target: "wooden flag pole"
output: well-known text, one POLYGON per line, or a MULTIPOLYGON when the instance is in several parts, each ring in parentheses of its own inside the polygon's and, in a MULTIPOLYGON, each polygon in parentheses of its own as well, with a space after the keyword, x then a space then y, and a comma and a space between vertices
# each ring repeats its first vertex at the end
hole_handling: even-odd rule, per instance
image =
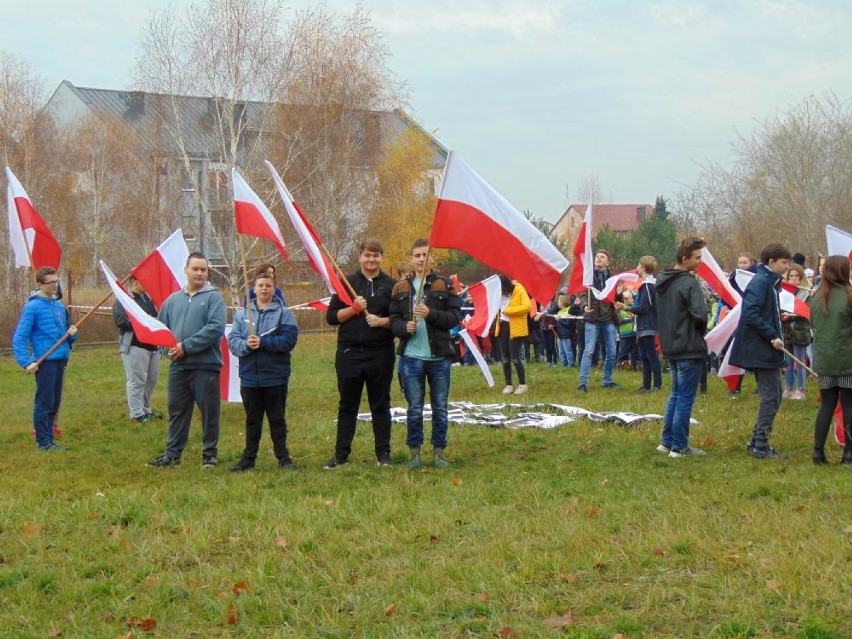
POLYGON ((818 374, 793 355, 791 352, 784 348, 781 350, 794 361, 804 368, 809 374, 815 377, 818 377, 818 374))
POLYGON ((246 290, 245 294, 246 304, 246 316, 249 326, 249 336, 254 336, 255 332, 252 318, 251 305, 251 300, 249 292, 250 284, 248 274, 248 268, 246 259, 243 234, 238 232, 241 256, 243 267, 246 290))
MULTIPOLYGON (((90 310, 73 325, 77 330, 87 320, 105 303, 112 297, 113 293, 110 291, 106 296, 92 306, 90 310)), ((69 336, 67 330, 59 340, 58 340, 35 362, 36 366, 40 366, 43 361, 59 347, 69 336)), ((132 274, 128 274, 119 282, 122 286, 130 278, 132 274)))
POLYGON ((326 245, 320 243, 319 246, 334 268, 341 280, 347 288, 354 299, 358 295, 338 265, 325 246, 326 245))

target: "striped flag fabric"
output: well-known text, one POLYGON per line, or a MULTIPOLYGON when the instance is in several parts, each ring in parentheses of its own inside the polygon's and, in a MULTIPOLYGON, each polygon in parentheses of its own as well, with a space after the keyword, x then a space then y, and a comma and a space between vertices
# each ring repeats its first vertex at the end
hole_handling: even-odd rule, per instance
POLYGON ((136 338, 140 342, 155 346, 167 348, 176 346, 177 342, 174 336, 168 328, 155 317, 148 314, 121 286, 116 277, 102 259, 99 263, 102 271, 113 293, 126 312, 127 316, 133 327, 136 338))
POLYGON ((470 286, 467 290, 473 302, 474 313, 467 323, 466 327, 469 332, 480 337, 488 337, 491 327, 499 311, 502 294, 499 276, 493 275, 478 283, 470 286))
POLYGON ((492 374, 475 340, 469 333, 468 329, 462 329, 459 333, 463 340, 467 349, 469 349, 483 374, 489 387, 493 387, 495 382, 492 374))
MULTIPOLYGON (((701 249, 702 260, 697 270, 697 274, 708 283, 711 288, 729 308, 732 308, 741 302, 741 295, 732 286, 714 257, 706 246, 701 249)), ((740 288, 744 291, 744 286, 740 288)))
POLYGON ((285 260, 289 260, 279 225, 268 208, 260 198, 251 188, 235 167, 232 171, 232 179, 234 199, 235 225, 237 232, 257 237, 271 241, 285 260))
POLYGON ((826 225, 826 235, 828 255, 845 255, 852 261, 852 234, 846 232, 831 225, 826 225))
POLYGON ((181 228, 177 230, 131 270, 132 276, 140 282, 158 309, 170 295, 186 286, 187 280, 185 269, 189 253, 181 228))
POLYGON ((58 270, 61 259, 61 247, 46 223, 35 208, 20 182, 7 165, 6 169, 7 185, 7 211, 11 245, 15 258, 15 267, 29 267, 34 271, 43 266, 50 266, 58 270))
POLYGON ((221 349, 223 360, 223 365, 220 375, 220 399, 225 402, 238 403, 242 402, 240 391, 239 364, 239 358, 233 355, 228 348, 227 338, 232 328, 232 324, 226 324, 225 332, 221 339, 221 349))
POLYGON ((429 241, 431 247, 458 249, 479 261, 518 280, 534 298, 550 300, 557 289, 561 274, 568 266, 568 261, 550 241, 513 205, 460 158, 455 152, 451 151, 448 157, 429 241))
POLYGON ((575 245, 573 252, 575 258, 568 287, 568 294, 578 294, 583 292, 593 285, 594 258, 591 243, 593 211, 591 199, 590 199, 575 245))
POLYGON ((265 159, 265 163, 272 176, 284 205, 285 210, 305 249, 309 262, 314 270, 319 274, 330 293, 337 294, 341 302, 351 307, 359 313, 362 309, 353 303, 351 296, 320 247, 322 243, 319 237, 271 163, 265 159))
POLYGON ((611 276, 606 280, 604 288, 599 291, 593 287, 591 289, 592 293, 596 299, 603 302, 607 302, 611 303, 615 301, 617 291, 617 287, 620 282, 636 282, 639 278, 635 271, 628 271, 611 276))

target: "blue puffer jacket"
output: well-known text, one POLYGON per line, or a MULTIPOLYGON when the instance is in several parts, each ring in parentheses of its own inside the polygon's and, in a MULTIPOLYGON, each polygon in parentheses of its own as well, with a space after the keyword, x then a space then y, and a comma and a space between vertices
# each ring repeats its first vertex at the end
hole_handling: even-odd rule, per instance
POLYGON ((229 349, 239 360, 240 386, 256 388, 265 388, 284 385, 288 381, 291 370, 291 350, 297 345, 298 329, 292 312, 284 306, 279 298, 273 297, 269 305, 264 309, 259 309, 255 300, 252 300, 252 321, 255 327, 255 334, 261 337, 260 349, 252 350, 248 348, 249 327, 246 310, 242 309, 235 313, 232 329, 227 339, 229 349))
MULTIPOLYGON (((24 306, 19 322, 14 334, 12 343, 15 358, 18 364, 23 368, 36 361, 57 341, 64 335, 69 325, 68 314, 62 303, 55 298, 48 298, 39 292, 32 295, 24 306)), ((48 361, 68 359, 71 349, 71 344, 77 340, 75 334, 64 341, 47 359, 48 361)))
POLYGON ((784 337, 780 320, 779 295, 781 277, 763 264, 759 264, 754 276, 746 288, 742 301, 742 312, 730 354, 730 364, 749 370, 760 369, 781 368, 784 364, 784 353, 772 347, 771 340, 784 337))

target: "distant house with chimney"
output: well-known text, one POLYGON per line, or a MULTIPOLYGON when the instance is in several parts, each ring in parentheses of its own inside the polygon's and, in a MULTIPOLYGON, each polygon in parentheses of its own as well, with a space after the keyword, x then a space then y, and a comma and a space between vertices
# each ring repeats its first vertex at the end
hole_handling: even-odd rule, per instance
MULTIPOLYGON (((654 214, 654 205, 645 203, 631 204, 593 204, 593 237, 602 227, 607 226, 615 233, 626 234, 637 229, 642 222, 654 214)), ((571 204, 554 225, 552 234, 571 250, 574 246, 586 213, 587 203, 571 204)))

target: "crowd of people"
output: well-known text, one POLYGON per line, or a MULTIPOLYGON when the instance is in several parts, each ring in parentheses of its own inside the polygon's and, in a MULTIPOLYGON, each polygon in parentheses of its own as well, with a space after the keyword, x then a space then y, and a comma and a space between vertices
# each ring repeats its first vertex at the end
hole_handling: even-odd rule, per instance
MULTIPOLYGON (((672 377, 658 450, 672 458, 707 455, 689 442, 689 425, 696 394, 706 391, 707 371, 722 364, 708 353, 704 335, 730 311, 696 276, 705 243, 699 238, 686 238, 677 249, 674 267, 660 272, 654 256, 644 256, 638 261, 636 286, 620 290, 615 300, 561 287, 546 306, 531 300, 522 284, 500 274, 502 304, 489 341, 481 342, 487 356, 502 365, 505 395, 527 394, 531 337, 537 335, 535 354, 552 367, 579 367, 577 392, 589 392, 591 368, 602 363, 604 389, 619 388, 612 375, 619 364, 642 373, 642 383, 635 393, 653 393, 663 390, 661 353, 672 377)), ((335 367, 339 395, 334 454, 322 467, 330 471, 349 463, 361 399, 366 386, 378 466, 391 466, 391 385, 396 367, 407 405, 408 469, 417 470, 424 466, 424 409, 428 382, 431 413, 431 464, 438 469, 447 468, 448 410, 452 365, 471 360, 460 353, 454 334, 464 325, 461 294, 452 281, 433 270, 427 239, 414 241, 409 262, 397 267, 394 278, 382 269, 384 251, 380 241, 368 238, 359 245, 358 269, 346 277, 352 301, 332 295, 325 321, 338 328, 335 367)), ((802 400, 807 370, 815 371, 822 400, 815 422, 813 463, 826 464, 825 444, 838 401, 843 408, 845 441, 841 464, 852 464, 852 289, 848 256, 832 256, 819 262, 817 276, 804 268, 804 257, 776 243, 765 246, 757 263, 747 254, 739 255, 738 268, 752 274, 744 289, 735 271, 729 282, 742 296, 739 321, 727 355, 731 364, 754 373, 760 402, 747 452, 759 460, 784 456, 770 444, 773 424, 782 399, 802 400), (810 318, 780 309, 779 295, 783 280, 810 309, 810 318)), ((226 327, 226 306, 221 294, 209 282, 209 264, 203 253, 191 253, 185 267, 187 286, 169 296, 158 312, 138 281, 128 280, 133 301, 172 330, 177 345, 162 352, 169 358, 167 447, 146 465, 161 468, 180 464, 196 405, 202 422, 202 468, 217 467, 220 418, 221 339, 226 327)), ((298 327, 279 287, 272 264, 257 268, 249 295, 235 315, 226 346, 239 360, 240 392, 245 411, 245 449, 231 472, 243 472, 255 468, 265 416, 279 468, 296 468, 288 448, 286 415, 291 353, 298 340, 298 327)), ((12 341, 16 361, 36 378, 33 423, 38 450, 63 451, 54 440, 54 427, 61 400, 64 372, 77 330, 59 299, 57 270, 45 266, 36 273, 36 288, 25 305, 12 341)), ((124 309, 117 303, 113 310, 125 374, 129 418, 138 423, 164 417, 149 405, 159 374, 160 350, 140 341, 124 309)), ((611 277, 609 252, 599 248, 594 257, 593 288, 601 291, 611 277)), ((727 377, 732 399, 739 394, 743 376, 727 377)))

